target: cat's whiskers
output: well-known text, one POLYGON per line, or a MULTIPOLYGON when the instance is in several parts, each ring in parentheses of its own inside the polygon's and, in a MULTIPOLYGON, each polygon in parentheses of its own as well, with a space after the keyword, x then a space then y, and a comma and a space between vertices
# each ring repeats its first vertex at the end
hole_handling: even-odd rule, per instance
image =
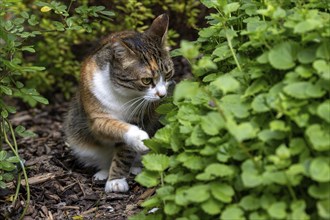
POLYGON ((132 107, 134 107, 130 113, 129 114, 127 118, 128 121, 130 121, 135 117, 137 113, 139 113, 140 110, 143 105, 143 104, 145 100, 143 97, 136 102, 133 103, 135 104, 130 105, 130 109, 132 107))

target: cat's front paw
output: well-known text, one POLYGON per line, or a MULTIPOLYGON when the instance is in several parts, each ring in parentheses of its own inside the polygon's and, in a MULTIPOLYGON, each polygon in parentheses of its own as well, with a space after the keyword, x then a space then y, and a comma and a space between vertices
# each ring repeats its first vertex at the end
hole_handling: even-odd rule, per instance
POLYGON ((118 179, 108 180, 105 186, 105 191, 106 193, 113 192, 126 192, 130 189, 129 188, 128 184, 125 178, 121 178, 123 179, 118 179))
POLYGON ((148 139, 149 139, 149 135, 144 131, 135 126, 131 126, 129 130, 124 134, 124 139, 126 143, 127 144, 135 150, 135 151, 140 153, 148 151, 149 149, 144 145, 143 140, 148 139))

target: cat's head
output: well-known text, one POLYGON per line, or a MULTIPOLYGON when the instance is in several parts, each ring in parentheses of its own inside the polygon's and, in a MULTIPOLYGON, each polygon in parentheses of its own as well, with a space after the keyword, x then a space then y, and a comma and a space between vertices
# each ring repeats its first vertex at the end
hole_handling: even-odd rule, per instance
POLYGON ((119 89, 130 94, 137 96, 143 96, 145 100, 151 101, 155 101, 159 100, 167 95, 167 90, 174 72, 173 63, 170 57, 168 49, 166 45, 166 38, 169 20, 168 15, 164 14, 157 17, 153 22, 149 29, 142 33, 128 31, 124 32, 120 32, 111 36, 109 40, 109 48, 111 52, 110 57, 111 72, 110 77, 114 85, 119 89))

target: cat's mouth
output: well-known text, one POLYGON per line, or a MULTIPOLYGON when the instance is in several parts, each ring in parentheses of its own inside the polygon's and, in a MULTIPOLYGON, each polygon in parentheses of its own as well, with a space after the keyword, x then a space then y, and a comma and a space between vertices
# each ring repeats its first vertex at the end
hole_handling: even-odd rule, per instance
POLYGON ((162 100, 165 96, 162 97, 158 96, 145 96, 144 99, 149 102, 156 102, 162 100))

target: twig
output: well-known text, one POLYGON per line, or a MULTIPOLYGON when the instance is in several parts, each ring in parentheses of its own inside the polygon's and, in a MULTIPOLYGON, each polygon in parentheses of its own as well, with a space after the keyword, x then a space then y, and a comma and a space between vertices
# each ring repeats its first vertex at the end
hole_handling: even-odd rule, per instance
MULTIPOLYGON (((30 185, 34 185, 42 183, 55 178, 57 176, 53 173, 45 173, 47 174, 42 174, 28 178, 28 184, 30 185)), ((14 183, 12 182, 6 184, 7 187, 10 188, 14 187, 14 183)), ((26 186, 26 180, 21 180, 20 183, 21 185, 26 186)))

